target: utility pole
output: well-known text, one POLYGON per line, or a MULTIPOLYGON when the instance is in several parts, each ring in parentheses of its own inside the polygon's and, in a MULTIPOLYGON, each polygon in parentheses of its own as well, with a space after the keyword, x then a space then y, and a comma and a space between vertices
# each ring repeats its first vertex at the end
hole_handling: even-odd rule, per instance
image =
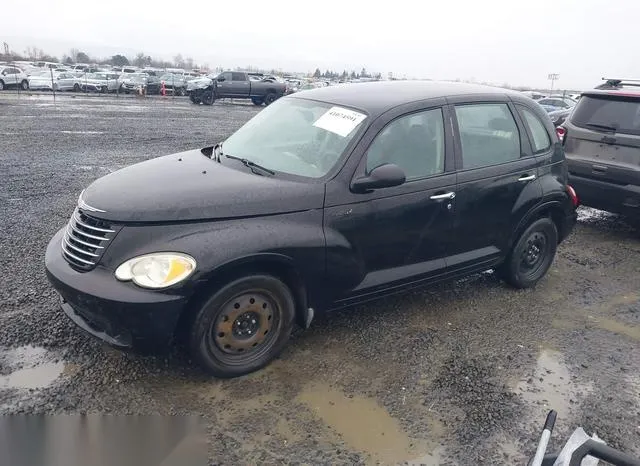
POLYGON ((559 79, 559 74, 554 73, 552 74, 548 74, 548 80, 552 81, 551 82, 551 86, 550 95, 553 94, 554 84, 555 81, 559 79))
POLYGON ((9 45, 5 42, 3 42, 4 53, 5 55, 5 60, 9 61, 9 45))

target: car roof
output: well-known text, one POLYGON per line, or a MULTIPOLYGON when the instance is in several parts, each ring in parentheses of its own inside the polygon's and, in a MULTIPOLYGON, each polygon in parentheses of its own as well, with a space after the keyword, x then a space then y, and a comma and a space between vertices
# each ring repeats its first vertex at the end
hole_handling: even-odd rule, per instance
POLYGON ((333 86, 326 86, 293 94, 291 97, 322 101, 334 104, 361 109, 373 116, 381 114, 390 109, 401 105, 432 98, 474 95, 507 95, 527 103, 530 99, 518 92, 505 89, 482 85, 455 82, 421 81, 386 81, 345 84, 340 84, 333 86))

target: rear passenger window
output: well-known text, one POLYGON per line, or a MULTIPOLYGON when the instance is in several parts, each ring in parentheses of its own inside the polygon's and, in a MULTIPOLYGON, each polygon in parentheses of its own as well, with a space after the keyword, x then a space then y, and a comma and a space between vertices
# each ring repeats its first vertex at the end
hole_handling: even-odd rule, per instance
POLYGON ((506 104, 472 104, 455 107, 462 147, 463 169, 469 169, 499 164, 519 159, 521 154, 519 132, 515 120, 506 104))
POLYGON ((402 168, 408 181, 443 173, 444 169, 445 142, 442 109, 436 109, 415 113, 401 117, 391 122, 378 134, 367 152, 366 172, 370 173, 374 168, 387 163, 395 164, 402 168))
POLYGON ((536 115, 526 108, 519 106, 520 111, 532 135, 532 139, 533 149, 535 153, 546 151, 550 148, 551 141, 544 125, 536 115))

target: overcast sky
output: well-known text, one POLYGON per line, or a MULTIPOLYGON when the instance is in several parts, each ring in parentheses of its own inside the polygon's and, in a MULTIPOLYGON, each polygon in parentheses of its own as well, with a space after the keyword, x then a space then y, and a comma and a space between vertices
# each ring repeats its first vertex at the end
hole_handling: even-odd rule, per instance
POLYGON ((0 41, 8 42, 12 50, 20 52, 31 44, 59 57, 73 46, 96 57, 122 53, 131 57, 138 52, 168 59, 179 53, 211 66, 234 67, 248 65, 287 70, 313 71, 317 65, 320 69, 377 71, 401 76, 436 79, 472 79, 502 84, 549 87, 548 73, 559 73, 558 88, 592 88, 602 77, 640 77, 640 43, 639 36, 640 0, 623 0, 610 7, 601 0, 544 0, 524 2, 516 0, 413 1, 397 0, 376 3, 359 0, 292 1, 288 0, 212 0, 166 1, 167 9, 161 9, 162 2, 61 2, 54 0, 4 1, 0 18, 0 41))

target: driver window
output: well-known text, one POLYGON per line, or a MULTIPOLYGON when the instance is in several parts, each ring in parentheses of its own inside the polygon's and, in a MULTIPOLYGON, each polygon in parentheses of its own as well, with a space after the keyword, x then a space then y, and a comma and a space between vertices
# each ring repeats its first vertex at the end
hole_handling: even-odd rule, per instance
POLYGON ((444 173, 444 129, 442 109, 435 109, 406 115, 391 122, 378 134, 367 152, 366 173, 369 174, 374 168, 387 163, 395 164, 402 168, 408 181, 444 173))

